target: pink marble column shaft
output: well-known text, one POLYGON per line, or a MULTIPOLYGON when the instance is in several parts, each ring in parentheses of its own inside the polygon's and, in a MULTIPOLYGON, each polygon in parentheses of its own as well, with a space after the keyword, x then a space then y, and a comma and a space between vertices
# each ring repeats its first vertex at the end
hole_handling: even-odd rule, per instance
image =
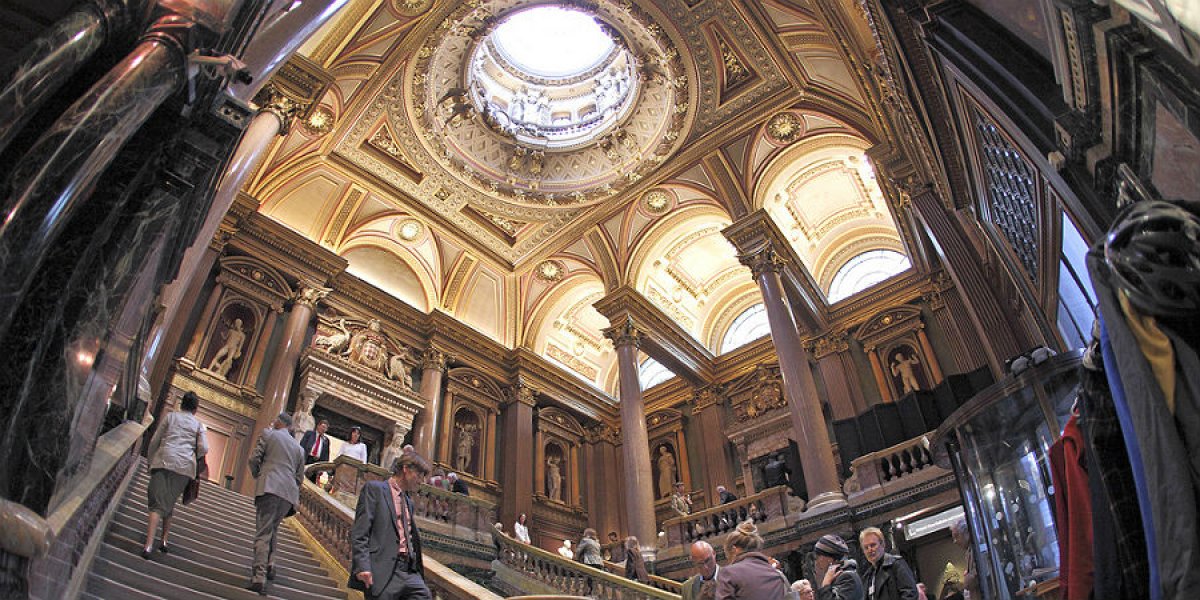
MULTIPOLYGON (((437 447, 436 442, 441 424, 442 402, 442 379, 446 360, 443 354, 435 350, 431 350, 424 356, 422 378, 419 393, 426 403, 414 431, 413 444, 418 453, 434 461, 434 452, 437 447)), ((450 457, 442 457, 445 461, 450 457)))
POLYGON ((759 286, 767 313, 770 331, 778 355, 785 394, 788 400, 792 428, 801 450, 800 457, 804 472, 809 508, 845 505, 845 499, 841 489, 830 441, 813 376, 809 367, 809 355, 803 346, 795 319, 788 300, 784 293, 779 271, 783 261, 771 250, 767 249, 743 260, 750 267, 759 286))
POLYGON ((609 337, 613 339, 617 354, 619 376, 622 453, 624 461, 624 494, 626 521, 629 534, 637 537, 644 555, 653 555, 657 531, 654 513, 654 496, 647 430, 645 420, 644 400, 638 377, 637 358, 639 334, 630 323, 626 326, 610 332, 609 337))

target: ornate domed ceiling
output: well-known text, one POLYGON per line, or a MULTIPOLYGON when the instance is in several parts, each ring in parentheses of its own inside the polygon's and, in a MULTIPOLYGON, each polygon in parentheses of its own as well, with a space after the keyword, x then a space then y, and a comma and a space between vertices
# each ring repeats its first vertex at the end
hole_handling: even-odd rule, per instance
POLYGON ((591 305, 621 285, 634 289, 709 352, 716 353, 722 336, 739 315, 761 302, 756 286, 720 230, 751 212, 766 208, 822 287, 847 260, 869 249, 907 252, 908 244, 863 152, 891 140, 884 118, 886 67, 865 16, 853 0, 814 3, 806 0, 577 0, 556 3, 509 0, 378 0, 353 4, 301 51, 335 80, 311 117, 276 144, 245 191, 262 202, 260 211, 347 259, 351 273, 424 311, 442 310, 509 347, 526 347, 608 392, 616 383, 611 347, 599 332, 608 322, 591 305))

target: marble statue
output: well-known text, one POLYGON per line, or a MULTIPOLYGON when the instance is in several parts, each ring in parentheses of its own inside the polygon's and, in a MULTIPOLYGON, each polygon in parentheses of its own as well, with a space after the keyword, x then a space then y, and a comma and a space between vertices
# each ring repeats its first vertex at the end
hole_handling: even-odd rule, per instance
POLYGON ((311 412, 313 408, 316 398, 315 394, 303 391, 300 395, 295 413, 293 417, 293 434, 297 441, 301 440, 305 433, 315 428, 316 422, 311 412))
POLYGON ((660 497, 667 497, 671 495, 673 486, 677 476, 677 465, 675 457, 670 451, 668 446, 665 444, 659 447, 659 455, 657 459, 657 464, 659 471, 659 491, 660 497))
POLYGON ((561 459, 555 456, 551 456, 546 459, 547 476, 546 474, 547 491, 547 495, 551 500, 562 501, 561 492, 562 477, 559 465, 561 459))
POLYGON ((326 335, 316 335, 313 340, 312 346, 332 354, 340 354, 344 352, 352 336, 345 326, 345 318, 339 320, 337 326, 340 331, 326 335))
POLYGON ((349 357, 351 361, 365 366, 376 371, 383 372, 387 359, 387 355, 384 336, 382 332, 382 326, 379 320, 371 319, 367 327, 356 332, 350 340, 350 352, 349 357))
POLYGON ((459 433, 457 443, 456 466, 459 471, 470 472, 471 458, 471 454, 475 440, 474 439, 474 430, 477 428, 469 425, 459 426, 459 433))
POLYGON ((393 429, 391 440, 389 446, 385 448, 381 454, 382 460, 380 465, 386 469, 391 469, 393 462, 402 454, 404 446, 403 444, 404 434, 400 424, 396 423, 393 429))
POLYGON ((223 333, 224 343, 214 356, 207 369, 212 372, 222 377, 226 377, 233 364, 242 354, 242 348, 247 337, 243 329, 243 323, 241 319, 235 319, 223 333))
POLYGON ((920 385, 916 377, 914 366, 921 363, 914 353, 908 357, 898 352, 893 358, 891 366, 891 373, 895 376, 899 376, 901 381, 903 393, 907 394, 916 391, 920 389, 920 385))

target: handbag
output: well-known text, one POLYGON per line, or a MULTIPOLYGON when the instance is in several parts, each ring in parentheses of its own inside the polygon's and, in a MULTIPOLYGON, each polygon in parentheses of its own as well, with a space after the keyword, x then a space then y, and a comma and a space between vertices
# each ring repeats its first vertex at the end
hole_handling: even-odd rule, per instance
POLYGON ((199 493, 200 483, 201 479, 207 479, 208 473, 208 467, 206 458, 202 457, 197 460, 197 476, 188 483, 184 490, 181 501, 185 505, 189 504, 197 499, 199 493))

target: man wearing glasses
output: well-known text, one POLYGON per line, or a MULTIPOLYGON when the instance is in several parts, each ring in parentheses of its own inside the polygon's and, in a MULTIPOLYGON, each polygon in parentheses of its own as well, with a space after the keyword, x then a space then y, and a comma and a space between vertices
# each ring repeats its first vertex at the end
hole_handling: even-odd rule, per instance
POLYGON ((698 541, 691 545, 690 554, 691 562, 697 574, 685 581, 682 587, 682 600, 713 600, 715 596, 716 580, 719 569, 713 548, 708 542, 698 541))

